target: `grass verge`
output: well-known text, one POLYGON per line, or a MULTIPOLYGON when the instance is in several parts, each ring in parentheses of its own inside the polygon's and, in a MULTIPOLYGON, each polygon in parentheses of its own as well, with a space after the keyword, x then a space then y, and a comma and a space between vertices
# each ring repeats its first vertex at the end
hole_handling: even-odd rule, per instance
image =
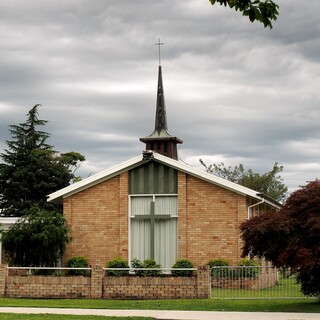
POLYGON ((26 307, 69 308, 119 309, 161 310, 184 310, 221 311, 276 312, 295 312, 320 313, 320 304, 318 299, 296 299, 286 300, 282 299, 276 300, 242 300, 196 299, 159 300, 113 300, 91 299, 22 299, 0 298, 0 306, 9 307, 26 307))
MULTIPOLYGON (((86 316, 72 315, 64 315, 58 314, 54 315, 50 314, 22 314, 0 313, 0 316, 1 320, 63 320, 113 320, 116 318, 114 317, 96 316, 92 316, 84 315, 86 316)), ((154 318, 146 317, 118 317, 115 319, 120 320, 154 320, 154 318)))

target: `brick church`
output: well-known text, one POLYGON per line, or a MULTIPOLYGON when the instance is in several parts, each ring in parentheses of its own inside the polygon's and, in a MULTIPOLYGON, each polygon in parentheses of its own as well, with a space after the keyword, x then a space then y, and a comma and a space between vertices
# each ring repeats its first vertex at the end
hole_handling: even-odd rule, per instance
POLYGON ((72 240, 68 245, 64 261, 75 256, 84 256, 90 264, 104 266, 107 261, 116 257, 122 257, 130 261, 134 258, 142 260, 153 257, 162 267, 171 267, 177 259, 189 259, 196 265, 202 265, 215 258, 224 258, 235 264, 240 260, 242 245, 239 228, 241 222, 260 211, 277 210, 280 204, 255 191, 191 167, 178 160, 177 145, 183 141, 168 132, 161 66, 159 64, 155 125, 154 131, 148 136, 140 139, 146 146, 145 150, 138 156, 92 176, 49 195, 48 201, 62 203, 64 215, 71 232, 72 240))

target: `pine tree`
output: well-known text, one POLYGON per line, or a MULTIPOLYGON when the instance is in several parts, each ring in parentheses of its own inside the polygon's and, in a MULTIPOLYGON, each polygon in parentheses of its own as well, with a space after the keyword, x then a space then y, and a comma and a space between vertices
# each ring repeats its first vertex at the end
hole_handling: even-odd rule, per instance
MULTIPOLYGON (((47 203, 46 196, 51 193, 69 185, 71 180, 75 178, 74 174, 70 167, 71 163, 65 155, 59 155, 47 141, 51 134, 38 130, 38 127, 45 126, 48 121, 39 119, 38 114, 39 103, 28 112, 26 122, 9 126, 11 134, 12 140, 6 141, 8 148, 0 156, 3 162, 0 165, 0 207, 2 216, 21 216, 27 213, 30 208, 35 205, 45 209, 50 209, 53 205, 47 203)), ((72 153, 78 155, 78 161, 83 161, 84 157, 77 153, 72 153)), ((72 158, 73 162, 77 163, 76 159, 72 158)))

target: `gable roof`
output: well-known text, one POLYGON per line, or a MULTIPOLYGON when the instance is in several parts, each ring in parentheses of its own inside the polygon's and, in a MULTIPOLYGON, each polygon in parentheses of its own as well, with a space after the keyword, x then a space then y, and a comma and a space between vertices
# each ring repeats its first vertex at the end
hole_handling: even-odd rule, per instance
POLYGON ((195 177, 242 195, 251 197, 259 201, 263 201, 275 207, 279 208, 281 205, 277 202, 262 194, 261 193, 240 185, 206 172, 199 170, 179 161, 167 157, 155 152, 149 150, 143 152, 143 154, 103 171, 91 176, 48 195, 48 201, 60 203, 66 198, 116 176, 131 169, 135 168, 147 162, 154 161, 158 162, 195 177))

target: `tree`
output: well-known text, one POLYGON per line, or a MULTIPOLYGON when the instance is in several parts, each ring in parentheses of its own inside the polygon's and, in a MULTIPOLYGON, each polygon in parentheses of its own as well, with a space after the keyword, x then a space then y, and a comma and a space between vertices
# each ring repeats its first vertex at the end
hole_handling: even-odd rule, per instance
POLYGON ((283 180, 280 175, 283 170, 283 166, 280 166, 276 161, 274 164, 272 170, 263 174, 257 173, 250 169, 245 171, 243 164, 240 164, 233 167, 232 166, 226 167, 223 162, 216 164, 212 164, 208 166, 200 159, 200 163, 205 167, 207 172, 228 180, 239 184, 264 194, 279 202, 281 202, 286 196, 287 191, 287 187, 283 184, 283 180))
POLYGON ((77 168, 80 162, 86 160, 81 154, 74 152, 60 154, 55 151, 52 146, 47 143, 50 134, 43 131, 37 130, 37 127, 46 125, 47 121, 38 119, 38 111, 39 103, 28 112, 26 122, 16 125, 9 126, 12 138, 10 141, 6 141, 8 148, 0 157, 3 161, 0 165, 0 203, 1 215, 8 216, 20 216, 26 213, 35 203, 41 208, 51 208, 53 205, 46 202, 46 196, 51 193, 64 187, 68 186, 75 177, 73 168, 77 168))
POLYGON ((85 161, 85 157, 81 154, 77 152, 71 151, 72 152, 62 153, 57 157, 57 160, 67 168, 72 175, 71 181, 73 182, 77 182, 81 180, 81 176, 75 176, 75 173, 81 164, 81 162, 85 161))
POLYGON ((221 5, 228 6, 235 9, 236 11, 240 11, 244 16, 248 16, 251 22, 256 21, 263 23, 265 28, 267 27, 272 28, 272 20, 277 20, 279 6, 271 0, 213 0, 209 0, 213 6, 215 3, 219 3, 221 5))
POLYGON ((69 232, 64 218, 62 214, 58 212, 44 210, 34 205, 25 216, 20 217, 17 223, 12 226, 8 231, 1 231, 1 237, 2 245, 6 253, 8 254, 11 265, 27 267, 34 266, 51 267, 55 265, 58 259, 65 252, 66 244, 70 241, 69 232))
POLYGON ((265 259, 272 262, 275 267, 280 268, 290 268, 292 273, 296 273, 298 283, 301 283, 301 289, 304 294, 318 296, 320 295, 320 251, 319 247, 320 239, 320 180, 315 180, 302 187, 298 190, 292 193, 283 206, 279 211, 271 213, 270 212, 256 216, 248 220, 241 224, 241 236, 244 241, 243 252, 243 256, 257 257, 265 259))

